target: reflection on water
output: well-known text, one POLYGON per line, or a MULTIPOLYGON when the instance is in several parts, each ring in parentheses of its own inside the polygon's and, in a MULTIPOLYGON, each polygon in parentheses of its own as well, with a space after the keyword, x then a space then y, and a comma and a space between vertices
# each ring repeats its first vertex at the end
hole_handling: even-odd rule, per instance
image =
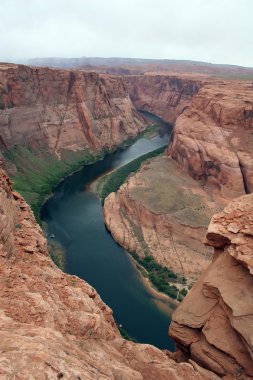
POLYGON ((48 236, 54 235, 56 240, 61 243, 66 252, 66 272, 80 277, 95 287, 102 298, 113 310, 116 321, 121 324, 126 331, 140 342, 150 343, 162 348, 167 348, 173 350, 173 343, 168 336, 168 328, 170 321, 169 315, 175 305, 154 296, 145 285, 129 256, 112 238, 106 229, 103 220, 101 204, 98 198, 92 193, 87 190, 87 185, 96 178, 106 172, 122 165, 148 152, 158 148, 168 142, 170 132, 167 127, 167 133, 150 139, 142 138, 125 150, 107 156, 104 160, 88 166, 67 178, 55 189, 54 194, 45 204, 41 211, 41 217, 48 225, 48 236))

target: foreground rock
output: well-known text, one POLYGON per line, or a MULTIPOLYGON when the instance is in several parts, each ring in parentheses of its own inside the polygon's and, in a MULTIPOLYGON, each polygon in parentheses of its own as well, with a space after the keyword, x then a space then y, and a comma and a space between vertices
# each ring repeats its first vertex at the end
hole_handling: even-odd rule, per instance
POLYGON ((190 107, 186 107, 176 121, 173 138, 169 150, 170 157, 179 162, 193 178, 204 180, 210 186, 218 187, 223 197, 231 199, 247 193, 253 192, 253 156, 252 152, 253 140, 253 87, 251 82, 219 82, 215 81, 203 85, 198 93, 192 100, 190 107))
MULTIPOLYGON (((61 378, 81 380, 102 379, 140 380, 145 379, 169 379, 176 380, 180 379, 201 380, 203 375, 191 365, 186 363, 178 364, 161 351, 152 346, 137 344, 123 340, 119 334, 110 308, 104 304, 94 289, 78 277, 65 274, 54 265, 47 253, 46 241, 40 228, 36 223, 29 207, 20 195, 12 190, 9 179, 1 169, 0 174, 0 206, 1 210, 0 221, 0 348, 1 354, 0 379, 57 379, 61 378)), ((204 378, 212 379, 208 373, 204 378)))
POLYGON ((127 182, 115 193, 111 193, 105 200, 104 207, 105 223, 116 241, 128 250, 136 252, 142 257, 150 255, 154 257, 157 262, 183 275, 190 280, 196 280, 210 262, 211 257, 209 249, 204 250, 202 242, 207 227, 213 213, 223 206, 223 201, 218 197, 207 192, 199 183, 188 176, 177 163, 168 159, 165 155, 145 162, 137 173, 129 177, 127 182))
POLYGON ((173 321, 170 328, 170 335, 176 339, 178 349, 177 356, 184 360, 190 357, 198 363, 219 375, 227 378, 246 379, 253 377, 253 265, 253 195, 248 195, 235 200, 226 207, 224 211, 214 216, 209 226, 206 237, 206 244, 211 245, 215 250, 214 258, 212 263, 194 286, 191 291, 173 315, 173 321))

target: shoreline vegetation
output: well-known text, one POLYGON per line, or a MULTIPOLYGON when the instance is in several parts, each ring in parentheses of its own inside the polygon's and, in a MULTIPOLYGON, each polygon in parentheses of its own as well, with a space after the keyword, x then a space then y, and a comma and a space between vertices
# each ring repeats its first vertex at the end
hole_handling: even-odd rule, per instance
POLYGON ((17 170, 16 174, 11 176, 14 189, 22 195, 31 207, 36 219, 39 223, 41 222, 39 216, 40 210, 43 204, 50 196, 54 188, 64 179, 68 176, 79 170, 85 165, 89 165, 104 158, 104 153, 100 151, 88 151, 86 150, 73 152, 65 150, 61 152, 61 161, 54 154, 47 152, 41 147, 35 148, 15 146, 4 153, 5 158, 11 163, 15 165, 17 170))
MULTIPOLYGON (((175 273, 171 270, 161 265, 150 255, 146 255, 143 259, 135 252, 131 252, 127 251, 132 257, 137 269, 145 279, 148 279, 149 287, 158 293, 167 296, 172 301, 177 302, 181 302, 188 292, 187 279, 183 276, 175 273)), ((122 184, 126 181, 128 177, 138 171, 142 163, 148 159, 156 157, 164 152, 167 146, 167 145, 143 155, 132 161, 100 177, 90 184, 90 190, 97 194, 101 200, 103 205, 106 197, 112 192, 117 191, 122 184)))
POLYGON ((53 243, 49 241, 48 237, 47 236, 48 246, 48 251, 50 256, 52 260, 58 268, 64 271, 65 263, 65 254, 64 250, 61 246, 57 244, 53 244, 53 243))
POLYGON ((127 180, 128 176, 137 172, 140 168, 142 163, 147 160, 155 157, 163 153, 167 147, 167 144, 155 150, 150 152, 149 152, 112 171, 108 173, 103 175, 96 180, 95 181, 95 186, 90 185, 90 188, 98 195, 101 200, 102 204, 103 204, 106 197, 111 193, 117 191, 122 184, 127 180))
MULTIPOLYGON (((13 183, 13 188, 21 194, 30 206, 35 216, 37 222, 41 224, 40 216, 40 210, 46 200, 51 196, 54 189, 57 185, 67 177, 78 171, 83 167, 94 163, 103 159, 106 155, 111 154, 117 150, 122 150, 133 144, 140 138, 151 138, 155 136, 159 133, 159 124, 152 124, 148 125, 144 131, 139 133, 133 138, 129 138, 125 140, 118 146, 112 149, 105 149, 96 151, 90 150, 71 151, 65 150, 60 151, 61 160, 41 146, 36 148, 20 146, 16 145, 3 153, 9 167, 14 174, 10 176, 13 183), (15 164, 15 170, 12 169, 15 164)), ((130 173, 135 172, 139 169, 143 161, 156 156, 164 152, 168 145, 165 146, 143 155, 127 164, 127 168, 120 168, 115 170, 116 173, 120 169, 120 178, 117 179, 116 184, 112 181, 114 171, 99 178, 98 180, 102 179, 107 176, 106 181, 110 179, 108 186, 119 187, 126 179, 130 173)), ((55 242, 51 240, 47 233, 47 227, 43 223, 42 227, 46 236, 48 243, 48 252, 53 262, 64 272, 65 253, 63 248, 55 242)), ((160 292, 153 284, 147 276, 143 276, 143 269, 140 271, 140 261, 138 262, 132 253, 131 257, 141 274, 142 280, 145 285, 155 299, 162 301, 168 300, 176 305, 177 301, 165 293, 160 292)), ((135 338, 130 336, 122 326, 118 324, 118 328, 122 338, 136 342, 135 338)), ((109 188, 107 187, 104 197, 109 194, 109 188)))
MULTIPOLYGON (((17 169, 15 174, 11 176, 14 189, 19 192, 26 200, 34 213, 37 222, 41 223, 39 216, 40 210, 43 204, 51 195, 54 188, 63 180, 67 177, 78 171, 83 167, 94 163, 104 158, 107 154, 111 154, 117 150, 123 150, 135 142, 141 137, 151 138, 158 134, 159 130, 159 125, 154 124, 147 126, 146 130, 140 133, 133 139, 129 138, 123 141, 121 145, 111 150, 105 149, 98 151, 87 150, 75 151, 61 150, 61 161, 53 154, 40 147, 36 148, 15 146, 4 153, 4 155, 8 162, 15 165, 17 169)), ((130 256, 140 273, 144 284, 148 289, 154 298, 164 301, 169 301, 175 305, 182 299, 175 296, 176 290, 173 285, 166 287, 166 284, 160 283, 163 276, 161 273, 170 277, 177 276, 168 269, 162 267, 151 257, 142 259, 135 253, 129 252, 130 256), (151 265, 153 270, 148 270, 151 265)), ((129 175, 136 172, 140 167, 143 161, 157 156, 163 153, 167 147, 167 144, 162 147, 141 156, 125 165, 102 176, 93 182, 92 191, 98 194, 103 204, 105 197, 110 193, 117 190, 125 181, 129 175)), ((65 253, 61 246, 50 240, 50 236, 46 236, 48 243, 48 251, 53 261, 60 269, 64 271, 65 253)), ((117 326, 123 338, 134 341, 136 340, 128 334, 121 325, 117 326)), ((46 227, 43 226, 44 230, 46 234, 46 227)))
POLYGON ((117 324, 117 327, 121 335, 121 337, 125 339, 126 340, 131 341, 137 343, 138 343, 137 339, 136 339, 128 334, 128 333, 123 327, 121 324, 117 324))
POLYGON ((15 165, 16 169, 12 170, 15 174, 10 175, 14 189, 22 195, 30 206, 38 223, 41 222, 39 216, 41 208, 46 200, 51 196, 54 189, 62 180, 80 170, 86 165, 90 165, 98 161, 103 159, 106 155, 111 154, 118 150, 124 150, 142 137, 151 138, 157 134, 159 130, 159 125, 155 124, 147 124, 147 128, 143 131, 138 133, 135 137, 124 140, 119 146, 109 149, 105 148, 101 150, 86 149, 77 151, 63 150, 60 151, 61 159, 58 159, 54 154, 49 152, 42 145, 35 148, 31 147, 24 147, 16 145, 2 153, 9 165, 15 165))
POLYGON ((166 295, 171 300, 177 302, 181 302, 188 292, 186 288, 187 286, 187 281, 185 277, 175 273, 170 269, 166 267, 161 265, 151 256, 146 256, 142 258, 135 252, 128 252, 132 257, 134 261, 137 268, 144 278, 148 279, 150 285, 153 289, 159 293, 166 295), (181 290, 176 285, 181 284, 181 290))

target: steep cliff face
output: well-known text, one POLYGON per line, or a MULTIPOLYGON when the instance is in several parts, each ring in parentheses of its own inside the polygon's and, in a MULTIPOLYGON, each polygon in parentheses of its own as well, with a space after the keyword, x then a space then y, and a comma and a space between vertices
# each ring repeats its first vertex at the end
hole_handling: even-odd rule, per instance
POLYGON ((245 379, 253 377, 253 289, 253 195, 247 195, 239 198, 230 203, 223 211, 213 217, 208 229, 205 243, 215 248, 214 258, 212 263, 198 281, 173 315, 173 321, 170 328, 170 335, 176 339, 178 350, 178 357, 191 358, 201 365, 226 378, 245 379))
POLYGON ((153 113, 157 115, 166 121, 174 124, 176 119, 181 113, 185 107, 190 105, 193 96, 198 93, 202 82, 200 80, 190 79, 183 76, 179 77, 179 76, 147 74, 148 75, 128 76, 123 79, 130 97, 137 109, 139 109, 153 113))
POLYGON ((252 152, 253 140, 253 87, 251 82, 213 82, 203 86, 195 97, 193 97, 191 105, 185 109, 176 121, 173 138, 169 148, 169 156, 179 162, 193 178, 205 180, 208 186, 218 186, 224 198, 233 198, 253 191, 253 156, 252 152))
POLYGON ((34 147, 41 145, 47 148, 51 152, 60 156, 61 150, 78 150, 86 148, 98 149, 105 148, 111 149, 120 144, 124 140, 135 135, 145 127, 144 121, 135 109, 120 78, 79 71, 60 70, 45 68, 33 68, 20 65, 2 65, 0 67, 0 127, 1 135, 0 144, 2 149, 11 147, 16 144, 28 145, 34 147))
POLYGON ((141 257, 152 255, 158 263, 171 269, 175 272, 182 274, 190 280, 196 280, 210 262, 210 250, 203 250, 202 241, 212 214, 222 207, 222 202, 219 198, 207 193, 201 186, 184 172, 178 164, 164 155, 145 162, 137 173, 129 177, 127 181, 116 193, 112 193, 105 199, 104 208, 105 223, 116 241, 120 243, 127 250, 136 252, 141 257))
MULTIPOLYGON (((48 255, 46 241, 40 228, 36 223, 30 208, 19 194, 13 191, 9 179, 1 169, 0 174, 0 349, 1 353, 0 370, 0 378, 7 379, 57 379, 61 378, 72 379, 92 379, 151 380, 180 379, 201 380, 203 377, 201 368, 194 371, 194 367, 186 363, 178 364, 163 352, 152 346, 137 344, 123 340, 120 336, 115 324, 110 308, 104 304, 94 289, 78 277, 65 274, 55 266, 48 255)), ((210 374, 205 373, 205 380, 211 379, 210 374)))

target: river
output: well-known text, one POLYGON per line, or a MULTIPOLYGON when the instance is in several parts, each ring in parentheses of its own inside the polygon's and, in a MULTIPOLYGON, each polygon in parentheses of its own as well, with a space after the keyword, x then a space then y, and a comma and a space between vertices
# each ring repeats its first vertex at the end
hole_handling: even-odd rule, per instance
POLYGON ((161 133, 151 138, 142 138, 126 149, 107 156, 101 161, 85 167, 63 180, 54 190, 53 194, 41 208, 41 219, 47 223, 47 232, 49 241, 51 235, 54 235, 54 242, 58 242, 63 248, 65 252, 65 271, 70 274, 74 274, 85 280, 95 288, 105 303, 111 307, 117 323, 122 325, 129 335, 135 338, 140 342, 153 344, 158 347, 174 350, 174 344, 168 336, 168 330, 171 313, 175 306, 167 300, 155 295, 144 283, 142 277, 135 267, 130 257, 113 239, 104 224, 101 203, 97 196, 88 190, 90 183, 103 174, 113 169, 125 164, 146 153, 162 146, 168 142, 171 131, 170 127, 161 122, 161 133))

